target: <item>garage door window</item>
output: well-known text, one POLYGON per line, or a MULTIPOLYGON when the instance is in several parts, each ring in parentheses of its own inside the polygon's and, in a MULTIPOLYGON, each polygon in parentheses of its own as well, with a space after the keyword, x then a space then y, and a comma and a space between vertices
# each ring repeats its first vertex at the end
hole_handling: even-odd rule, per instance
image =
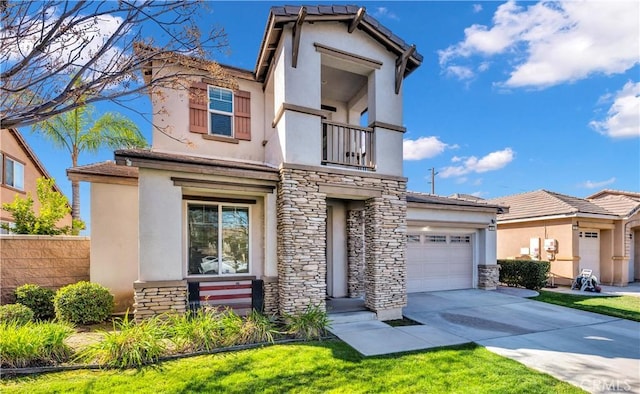
POLYGON ((407 235, 407 243, 412 244, 418 244, 421 242, 420 235, 407 235))
POLYGON ((446 243, 446 236, 444 235, 430 235, 426 237, 426 243, 446 243))
POLYGON ((470 243, 471 239, 471 237, 469 236, 450 236, 450 243, 454 244, 466 243, 470 243))
POLYGON ((580 237, 589 238, 598 238, 598 232, 580 232, 580 237))

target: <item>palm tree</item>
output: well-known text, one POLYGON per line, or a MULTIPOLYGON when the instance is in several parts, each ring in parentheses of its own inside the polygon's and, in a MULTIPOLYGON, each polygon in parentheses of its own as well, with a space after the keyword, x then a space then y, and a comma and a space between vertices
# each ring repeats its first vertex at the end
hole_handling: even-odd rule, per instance
MULTIPOLYGON (((56 147, 66 149, 71 155, 72 167, 77 167, 80 153, 85 152, 97 152, 100 148, 107 147, 113 149, 146 147, 146 141, 134 122, 118 113, 110 112, 105 113, 94 121, 93 117, 94 107, 90 106, 83 106, 50 118, 33 126, 32 130, 38 132, 53 142, 56 147)), ((78 181, 72 181, 72 218, 80 221, 80 197, 78 181)))

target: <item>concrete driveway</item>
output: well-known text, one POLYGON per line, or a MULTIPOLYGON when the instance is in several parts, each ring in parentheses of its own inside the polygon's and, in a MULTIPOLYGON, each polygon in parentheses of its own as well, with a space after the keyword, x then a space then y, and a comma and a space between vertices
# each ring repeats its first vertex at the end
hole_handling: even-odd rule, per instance
POLYGON ((591 392, 629 392, 640 393, 640 323, 553 305, 504 294, 494 291, 471 290, 434 292, 410 294, 404 316, 423 324, 425 329, 475 342, 498 354, 515 360, 532 368, 549 374, 591 392))

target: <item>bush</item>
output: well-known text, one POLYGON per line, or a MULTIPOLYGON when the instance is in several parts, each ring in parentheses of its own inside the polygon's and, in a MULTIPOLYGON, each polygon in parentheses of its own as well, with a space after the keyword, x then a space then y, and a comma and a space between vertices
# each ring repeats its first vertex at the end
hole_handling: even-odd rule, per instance
POLYGON ((121 320, 114 321, 114 330, 109 332, 103 331, 104 340, 89 346, 79 353, 78 358, 89 363, 97 363, 104 366, 122 368, 140 367, 147 364, 157 362, 159 358, 166 353, 166 344, 164 339, 165 331, 165 323, 158 317, 147 319, 137 324, 126 317, 121 320))
POLYGON ((520 286, 528 289, 537 290, 545 286, 550 269, 550 263, 546 261, 520 260, 497 260, 500 267, 499 281, 510 286, 520 286))
POLYGON ((83 281, 66 286, 58 290, 54 298, 54 306, 57 319, 78 324, 89 324, 102 322, 107 319, 110 315, 114 305, 114 299, 107 289, 99 284, 83 281))
POLYGON ((219 319, 215 317, 215 313, 209 312, 201 308, 197 312, 193 312, 182 314, 173 314, 168 317, 167 322, 167 335, 173 343, 177 352, 187 352, 210 351, 222 345, 222 326, 219 319))
POLYGON ((307 340, 320 339, 326 333, 326 329, 330 326, 328 316, 326 312, 321 310, 319 306, 315 306, 309 305, 304 312, 296 314, 284 314, 286 332, 297 338, 307 340))
POLYGON ((21 326, 17 324, 3 321, 0 325, 0 352, 1 366, 7 368, 21 368, 33 366, 49 365, 66 361, 71 354, 71 349, 63 342, 75 331, 70 327, 63 324, 43 322, 30 322, 21 326))
POLYGON ((8 304, 0 306, 0 322, 7 323, 11 323, 19 326, 24 325, 33 320, 34 316, 34 312, 28 307, 24 305, 20 304, 8 304))
POLYGON ((267 316, 253 309, 245 318, 240 335, 240 343, 247 343, 274 342, 274 335, 279 333, 276 328, 275 318, 267 316))
POLYGON ((29 307, 34 313, 35 319, 42 320, 47 320, 53 318, 55 315, 53 300, 55 292, 49 289, 40 287, 40 286, 32 284, 26 284, 17 288, 15 292, 16 298, 16 302, 29 307))

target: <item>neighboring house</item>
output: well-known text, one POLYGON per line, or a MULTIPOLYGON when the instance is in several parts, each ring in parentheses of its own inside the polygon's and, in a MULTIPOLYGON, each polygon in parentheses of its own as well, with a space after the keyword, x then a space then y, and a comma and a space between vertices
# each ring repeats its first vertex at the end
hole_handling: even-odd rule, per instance
MULTIPOLYGON (((29 193, 34 200, 34 208, 37 213, 40 206, 37 196, 36 180, 41 177, 50 178, 50 176, 35 154, 29 146, 24 138, 17 129, 2 129, 0 136, 0 203, 10 203, 14 201, 16 194, 24 198, 29 193)), ((9 212, 0 209, 0 222, 5 223, 13 223, 13 218, 9 212)), ((71 226, 71 215, 67 214, 58 224, 58 226, 71 226)), ((55 187, 56 191, 61 192, 57 185, 55 187)), ((0 233, 6 233, 5 230, 0 229, 0 233)))
POLYGON ((601 283, 621 286, 640 278, 640 260, 638 256, 640 232, 640 193, 604 190, 585 199, 542 190, 525 193, 487 200, 488 203, 504 205, 509 207, 509 211, 498 215, 498 230, 497 253, 499 259, 514 258, 524 255, 537 259, 550 261, 552 278, 555 284, 569 284, 582 269, 591 269, 601 283))
POLYGON ((92 182, 92 280, 114 286, 116 282, 133 296, 136 318, 171 310, 183 311, 188 300, 191 305, 206 303, 228 305, 240 309, 252 306, 273 314, 304 311, 310 304, 325 308, 327 298, 363 297, 366 306, 382 320, 400 318, 407 301, 407 292, 465 288, 495 288, 498 277, 495 252, 496 232, 491 230, 501 206, 459 199, 407 193, 403 169, 402 81, 422 63, 421 55, 360 8, 350 6, 272 7, 254 71, 224 67, 237 81, 236 87, 217 86, 214 79, 200 75, 207 61, 180 57, 148 63, 147 77, 178 70, 194 70, 190 89, 165 90, 151 96, 155 116, 151 150, 116 150, 115 163, 102 163, 68 170, 69 177, 92 182))

